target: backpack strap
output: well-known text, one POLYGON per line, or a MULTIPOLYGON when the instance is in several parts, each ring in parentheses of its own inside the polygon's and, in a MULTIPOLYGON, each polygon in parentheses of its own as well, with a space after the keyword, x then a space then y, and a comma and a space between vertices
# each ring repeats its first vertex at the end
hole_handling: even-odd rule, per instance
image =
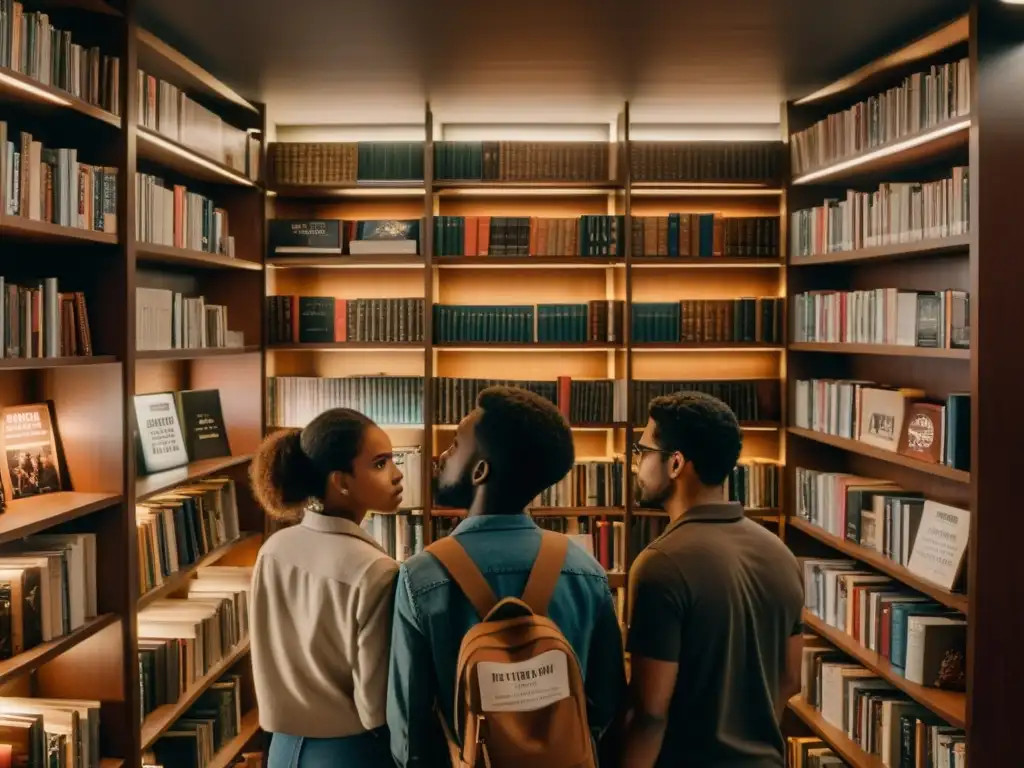
POLYGON ((485 618, 498 602, 492 589, 475 564, 454 536, 449 535, 430 545, 426 550, 440 561, 451 577, 476 610, 481 619, 485 618))
POLYGON ((537 616, 546 616, 548 606, 553 595, 568 549, 569 540, 567 536, 548 530, 542 530, 539 551, 522 595, 522 600, 537 616))

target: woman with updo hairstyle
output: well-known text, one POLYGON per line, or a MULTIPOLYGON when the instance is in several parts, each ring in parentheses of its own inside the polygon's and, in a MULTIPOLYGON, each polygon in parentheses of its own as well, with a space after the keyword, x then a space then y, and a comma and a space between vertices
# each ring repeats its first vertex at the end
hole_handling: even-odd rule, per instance
POLYGON ((394 584, 399 567, 359 525, 368 511, 395 512, 402 500, 402 475, 394 463, 390 438, 371 419, 351 409, 331 409, 319 415, 303 429, 282 430, 267 438, 251 463, 251 483, 256 498, 270 516, 297 524, 274 533, 262 546, 254 566, 250 614, 251 656, 261 729, 271 734, 268 768, 367 768, 392 764, 386 721, 386 700, 394 584))

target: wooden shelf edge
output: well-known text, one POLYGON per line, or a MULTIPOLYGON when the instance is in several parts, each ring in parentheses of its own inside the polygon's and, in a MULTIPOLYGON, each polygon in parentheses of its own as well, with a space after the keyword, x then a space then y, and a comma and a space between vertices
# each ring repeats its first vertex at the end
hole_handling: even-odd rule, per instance
POLYGON ((88 493, 69 491, 50 493, 9 502, 6 510, 0 516, 0 544, 41 532, 55 526, 119 504, 124 501, 124 495, 109 493, 88 493))
POLYGON ((425 344, 421 342, 354 342, 326 342, 320 343, 316 342, 302 343, 271 343, 266 346, 266 351, 328 351, 333 350, 337 351, 352 350, 396 350, 425 351, 425 344))
POLYGON ((944 121, 886 143, 840 159, 821 167, 810 169, 793 178, 791 184, 795 186, 841 180, 874 170, 873 166, 884 162, 885 166, 892 167, 907 159, 911 152, 932 149, 947 150, 967 143, 972 116, 967 114, 944 121))
POLYGON ((138 608, 140 609, 181 589, 190 583, 192 575, 202 568, 213 565, 237 547, 252 539, 261 536, 255 532, 243 532, 239 537, 220 546, 203 556, 195 562, 167 576, 165 582, 141 595, 138 601, 138 608))
POLYGON ((909 259, 954 253, 970 249, 970 234, 939 238, 934 238, 902 243, 810 256, 792 256, 788 263, 788 267, 805 267, 830 264, 858 262, 868 262, 909 259))
POLYGON ((116 614, 104 614, 87 621, 84 625, 68 634, 37 646, 14 657, 0 662, 0 684, 33 671, 120 620, 116 614))
POLYGON ((356 255, 298 255, 275 255, 267 258, 267 266, 277 268, 307 268, 392 269, 396 268, 409 269, 424 269, 426 265, 425 257, 420 255, 356 255))
POLYGON ((183 172, 196 178, 223 184, 233 184, 238 186, 258 188, 258 184, 244 174, 212 158, 207 157, 198 151, 162 134, 138 124, 137 129, 137 157, 183 172), (173 156, 174 161, 168 161, 167 156, 173 156), (187 163, 188 169, 182 170, 187 163))
POLYGON ((528 190, 551 190, 555 195, 560 190, 575 190, 616 191, 624 188, 623 182, 612 180, 580 181, 488 181, 468 179, 466 180, 433 180, 433 189, 437 192, 471 192, 477 190, 487 190, 506 191, 513 194, 519 191, 528 190))
POLYGON ((969 608, 969 600, 967 595, 950 592, 917 576, 904 567, 877 552, 835 536, 816 525, 797 517, 791 517, 789 521, 790 526, 843 553, 867 565, 944 605, 967 615, 969 608))
POLYGON ((820 738, 825 742, 845 761, 853 768, 887 768, 880 758, 866 752, 842 731, 826 721, 823 716, 798 695, 788 701, 789 708, 820 738))
POLYGON ((594 268, 625 267, 625 257, 568 255, 564 256, 536 256, 528 255, 507 257, 499 256, 435 256, 432 260, 432 266, 440 268, 459 268, 463 269, 482 268, 551 267, 594 268))
POLYGON ((123 768, 124 764, 124 760, 117 758, 101 758, 100 764, 99 768, 123 768))
POLYGON ((970 473, 940 464, 931 464, 872 446, 859 441, 799 427, 789 427, 787 431, 796 436, 887 463, 897 465, 959 483, 970 483, 970 473))
POLYGON ((263 265, 258 262, 217 254, 139 241, 136 241, 135 247, 138 260, 143 262, 191 266, 210 269, 232 269, 254 271, 259 271, 263 270, 263 265))
POLYGON ((92 356, 76 356, 45 358, 0 358, 0 370, 28 370, 97 365, 118 364, 117 358, 112 355, 96 355, 92 356))
POLYGON ((67 109, 117 128, 121 127, 122 122, 120 117, 58 88, 43 83, 6 67, 0 67, 0 92, 15 96, 19 99, 37 104, 45 104, 67 109))
POLYGON ((192 462, 184 466, 136 478, 135 485, 135 502, 143 501, 148 498, 170 490, 180 485, 198 480, 202 478, 251 461, 252 454, 244 454, 236 456, 223 457, 192 462))
POLYGON ((83 242, 113 245, 118 244, 118 237, 116 233, 108 233, 76 227, 64 226, 46 221, 0 213, 0 234, 9 235, 48 242, 63 243, 83 242))
POLYGON ((146 716, 141 729, 141 750, 149 749, 156 740, 190 707, 201 694, 232 666, 249 652, 250 642, 248 637, 243 640, 205 675, 191 685, 177 702, 160 706, 146 716))
POLYGON ((886 356, 968 360, 971 356, 971 349, 921 347, 904 345, 868 344, 845 343, 802 342, 789 343, 789 350, 795 352, 827 353, 834 354, 886 356))
POLYGON ((842 631, 831 626, 804 610, 803 621, 807 627, 863 666, 870 670, 919 703, 944 719, 951 725, 958 728, 964 728, 966 720, 966 694, 926 687, 911 682, 894 671, 889 662, 877 654, 861 646, 856 639, 842 631))
POLYGON ((241 721, 238 735, 226 744, 216 753, 208 764, 206 768, 229 768, 233 761, 260 730, 258 712, 255 708, 243 714, 241 721))
POLYGON ((152 350, 139 350, 135 352, 135 360, 183 360, 200 359, 210 357, 222 357, 255 353, 261 351, 261 347, 257 345, 247 345, 242 347, 212 347, 189 349, 152 350))

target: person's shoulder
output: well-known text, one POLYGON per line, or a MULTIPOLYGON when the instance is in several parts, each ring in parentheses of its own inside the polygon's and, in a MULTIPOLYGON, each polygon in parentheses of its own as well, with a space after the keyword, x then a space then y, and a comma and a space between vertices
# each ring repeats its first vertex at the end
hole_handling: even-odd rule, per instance
POLYGON ((400 564, 398 573, 399 583, 413 595, 438 587, 450 582, 450 577, 438 559, 431 554, 428 549, 417 553, 400 564))
POLYGON ((654 542, 643 549, 635 560, 631 568, 631 578, 638 584, 646 582, 674 582, 680 580, 682 576, 682 571, 678 558, 664 548, 660 542, 654 542))

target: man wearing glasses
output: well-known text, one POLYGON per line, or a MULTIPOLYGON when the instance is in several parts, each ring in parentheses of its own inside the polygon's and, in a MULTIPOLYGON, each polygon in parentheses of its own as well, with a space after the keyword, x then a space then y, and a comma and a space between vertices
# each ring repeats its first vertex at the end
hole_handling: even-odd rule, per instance
POLYGON ((627 641, 632 671, 623 764, 625 768, 709 767, 724 768, 784 768, 785 745, 778 722, 789 698, 800 690, 802 579, 797 561, 777 536, 744 516, 741 504, 728 501, 727 482, 741 452, 742 434, 732 409, 716 398, 693 392, 682 392, 652 400, 643 437, 633 446, 634 490, 640 506, 663 508, 671 520, 665 532, 639 555, 631 571, 631 618, 627 641))

